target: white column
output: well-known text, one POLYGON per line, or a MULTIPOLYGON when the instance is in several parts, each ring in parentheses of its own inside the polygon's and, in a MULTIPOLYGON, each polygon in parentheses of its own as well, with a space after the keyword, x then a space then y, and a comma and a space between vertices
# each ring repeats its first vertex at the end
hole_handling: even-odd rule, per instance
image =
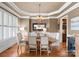
POLYGON ((62 25, 63 21, 62 23, 62 17, 60 20, 60 43, 62 43, 62 25))

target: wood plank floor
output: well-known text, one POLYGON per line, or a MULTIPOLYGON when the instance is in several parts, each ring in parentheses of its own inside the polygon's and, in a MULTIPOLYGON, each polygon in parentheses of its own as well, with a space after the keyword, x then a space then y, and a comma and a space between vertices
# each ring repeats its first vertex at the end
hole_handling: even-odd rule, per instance
POLYGON ((66 47, 64 43, 62 43, 59 47, 55 48, 57 47, 53 47, 51 53, 50 52, 49 56, 45 53, 47 52, 42 52, 42 55, 40 56, 40 54, 39 50, 36 56, 35 52, 32 52, 28 53, 28 51, 24 51, 24 50, 23 48, 22 54, 18 55, 17 52, 17 45, 15 45, 5 51, 1 53, 0 52, 0 57, 69 57, 73 57, 75 56, 71 53, 68 53, 66 49, 66 47))

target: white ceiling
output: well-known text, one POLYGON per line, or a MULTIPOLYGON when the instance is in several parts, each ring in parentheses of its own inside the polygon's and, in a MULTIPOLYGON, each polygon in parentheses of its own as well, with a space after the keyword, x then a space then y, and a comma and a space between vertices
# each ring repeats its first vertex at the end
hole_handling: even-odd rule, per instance
MULTIPOLYGON (((30 13, 39 13, 39 5, 38 7, 39 3, 40 2, 35 3, 37 2, 15 2, 15 5, 19 8, 24 11, 26 11, 30 13)), ((47 13, 55 11, 56 11, 66 2, 42 2, 39 4, 41 4, 40 8, 40 12, 43 13, 47 13)))

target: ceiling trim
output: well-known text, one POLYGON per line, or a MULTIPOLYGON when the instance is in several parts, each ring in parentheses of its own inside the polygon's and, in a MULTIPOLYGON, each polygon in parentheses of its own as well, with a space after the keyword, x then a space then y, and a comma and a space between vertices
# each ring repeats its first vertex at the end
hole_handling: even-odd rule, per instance
POLYGON ((59 18, 71 11, 79 7, 79 3, 77 3, 70 8, 65 11, 58 16, 57 18, 59 18))
MULTIPOLYGON (((24 11, 19 8, 17 8, 19 7, 14 4, 16 3, 10 2, 6 2, 19 13, 21 14, 22 13, 29 16, 38 16, 40 14, 38 13, 32 13, 24 11)), ((62 8, 60 8, 56 11, 48 13, 40 13, 41 16, 48 16, 56 14, 61 12, 62 11, 72 3, 73 2, 67 2, 62 6, 60 7, 62 8)))
MULTIPOLYGON (((31 17, 29 16, 21 16, 17 13, 4 4, 5 3, 0 2, 0 7, 6 10, 20 18, 25 18, 29 19, 31 17)), ((47 17, 43 19, 55 18, 58 18, 53 16, 51 17, 47 17)), ((36 17, 32 17, 31 19, 38 19, 36 17)))
MULTIPOLYGON (((79 3, 77 3, 70 8, 65 11, 58 16, 57 17, 51 16, 53 17, 47 17, 48 19, 53 18, 59 18, 71 11, 79 7, 79 3)), ((1 2, 0 3, 0 7, 4 8, 5 9, 14 14, 20 18, 28 18, 29 19, 31 17, 27 16, 21 16, 11 9, 7 6, 1 2)))
MULTIPOLYGON (((43 19, 47 19, 58 18, 54 16, 50 16, 42 18, 43 19)), ((23 16, 20 18, 26 18, 37 19, 37 17, 33 17, 27 16, 23 16)))
POLYGON ((56 11, 54 12, 50 12, 49 15, 56 14, 61 12, 71 4, 73 2, 66 2, 63 6, 56 11))
POLYGON ((1 7, 7 10, 13 14, 19 17, 21 16, 14 11, 1 2, 0 3, 0 7, 1 7))

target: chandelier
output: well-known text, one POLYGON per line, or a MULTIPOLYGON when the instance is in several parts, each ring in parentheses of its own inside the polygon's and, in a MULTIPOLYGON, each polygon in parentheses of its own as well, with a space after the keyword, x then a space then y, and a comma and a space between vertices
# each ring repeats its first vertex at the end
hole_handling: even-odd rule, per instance
POLYGON ((43 21, 43 18, 40 14, 40 8, 41 4, 38 4, 39 10, 39 16, 38 14, 37 19, 41 21, 42 19, 43 21))

